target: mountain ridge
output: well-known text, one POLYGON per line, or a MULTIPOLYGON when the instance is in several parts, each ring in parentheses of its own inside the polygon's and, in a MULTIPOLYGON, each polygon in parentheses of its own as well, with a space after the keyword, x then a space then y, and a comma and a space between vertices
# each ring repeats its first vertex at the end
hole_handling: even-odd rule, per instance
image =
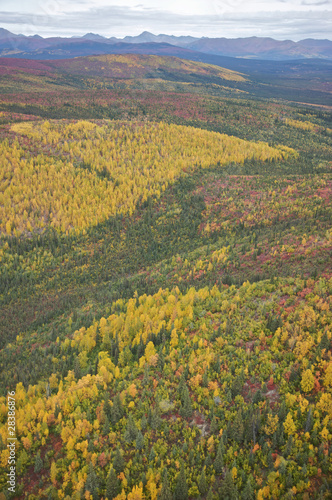
MULTIPOLYGON (((119 43, 132 44, 147 44, 151 43, 160 44, 166 43, 176 47, 212 55, 217 55, 241 58, 274 60, 276 61, 315 58, 332 60, 332 41, 327 39, 321 40, 308 38, 297 42, 290 40, 276 40, 270 37, 256 37, 233 38, 217 37, 219 38, 168 35, 164 34, 155 35, 146 30, 137 36, 126 36, 122 39, 112 36, 108 38, 95 33, 87 33, 82 36, 75 36, 70 38, 62 37, 49 37, 17 35, 3 28, 0 28, 0 57, 20 57, 39 58, 39 50, 49 51, 49 58, 52 58, 52 51, 57 50, 59 45, 67 49, 79 41, 95 43, 95 46, 90 50, 95 51, 94 55, 105 52, 106 48, 119 43)), ((72 53, 67 57, 75 57, 72 53)), ((77 55, 87 55, 85 52, 77 55)))

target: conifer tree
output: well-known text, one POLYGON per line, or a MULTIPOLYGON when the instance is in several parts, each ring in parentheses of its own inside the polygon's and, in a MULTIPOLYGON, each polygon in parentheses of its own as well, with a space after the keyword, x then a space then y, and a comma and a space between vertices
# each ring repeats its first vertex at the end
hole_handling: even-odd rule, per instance
POLYGON ((154 449, 152 446, 149 456, 149 462, 153 462, 156 457, 156 454, 154 449))
POLYGON ((293 478, 291 472, 289 472, 286 478, 286 483, 285 483, 287 488, 291 488, 293 485, 293 478))
POLYGON ((285 420, 287 413, 287 409, 285 401, 284 400, 281 404, 280 408, 278 413, 279 421, 283 422, 285 420))
POLYGON ((175 485, 174 494, 174 500, 187 500, 188 498, 188 489, 186 476, 183 463, 182 461, 180 471, 177 477, 175 485))
POLYGON ((144 413, 141 419, 141 428, 144 432, 146 430, 147 424, 148 423, 145 415, 144 413))
POLYGON ((168 481, 167 470, 164 473, 162 483, 162 487, 160 492, 158 496, 158 500, 173 500, 173 496, 171 490, 170 491, 170 486, 168 481))
POLYGON ((117 474, 118 474, 123 471, 124 467, 124 460, 119 448, 117 448, 113 462, 113 466, 117 474))
POLYGON ((203 387, 207 387, 208 385, 208 380, 207 371, 205 371, 203 375, 202 381, 202 385, 203 387))
POLYGON ((207 493, 208 489, 205 472, 205 468, 203 468, 202 472, 199 479, 198 486, 199 491, 203 497, 206 493, 207 493))
POLYGON ((120 396, 121 395, 117 394, 114 399, 112 408, 111 409, 111 421, 114 426, 122 417, 123 415, 123 409, 121 401, 120 396))
POLYGON ((189 392, 187 387, 185 387, 183 395, 183 401, 181 411, 182 416, 186 418, 189 418, 192 414, 192 406, 190 397, 189 392))
POLYGON ((43 462, 40 455, 40 454, 39 450, 36 456, 35 461, 34 472, 36 473, 38 473, 42 470, 43 466, 43 462))
POLYGON ((213 491, 211 486, 210 488, 207 495, 206 500, 213 500, 213 491))
POLYGON ((136 439, 137 435, 137 428, 135 423, 131 414, 130 414, 128 418, 126 430, 124 435, 124 439, 129 443, 136 439))
POLYGON ((218 432, 219 428, 218 424, 217 423, 215 415, 214 414, 211 422, 210 429, 210 430, 212 434, 216 434, 218 432))
POLYGON ((104 436, 108 434, 110 429, 110 422, 108 416, 107 417, 106 415, 104 424, 103 426, 102 433, 104 436))
POLYGON ((184 375, 182 373, 179 384, 177 391, 181 400, 182 400, 186 386, 184 375))
POLYGON ((159 428, 161 423, 161 419, 158 405, 156 405, 156 407, 153 411, 151 415, 151 422, 150 424, 153 430, 154 428, 155 430, 159 428))
POLYGON ((98 481, 97 476, 93 467, 92 462, 89 463, 89 464, 87 477, 85 485, 85 491, 89 491, 93 498, 93 500, 98 500, 99 497, 97 489, 98 489, 98 481))
POLYGON ((290 435, 287 441, 285 452, 285 456, 289 456, 292 450, 293 444, 293 437, 291 436, 290 435))
POLYGON ((74 373, 75 377, 77 380, 81 378, 82 376, 81 368, 80 365, 79 360, 76 356, 74 364, 74 373))
POLYGON ((139 430, 137 434, 136 441, 136 449, 140 451, 143 449, 144 445, 144 438, 142 432, 139 430))
POLYGON ((244 430, 244 428, 241 409, 237 412, 233 425, 232 432, 232 436, 235 441, 240 442, 242 441, 244 430))
POLYGON ((210 467, 212 464, 211 454, 209 453, 208 452, 204 463, 204 464, 206 468, 210 467))
POLYGON ((329 350, 331 345, 331 342, 328 337, 326 332, 325 332, 322 337, 319 345, 321 349, 324 349, 329 350))
POLYGON ((279 470, 280 475, 285 476, 287 471, 286 466, 286 462, 283 460, 280 465, 279 470))
POLYGON ((149 383, 149 372, 147 367, 146 366, 144 373, 144 375, 142 381, 142 385, 143 387, 147 387, 149 383))
POLYGON ((312 410, 311 406, 308 411, 305 427, 305 432, 310 432, 313 426, 313 422, 312 410))
POLYGON ((220 475, 222 472, 224 464, 223 461, 222 445, 220 442, 218 448, 216 458, 214 462, 214 469, 216 473, 216 474, 220 475))
POLYGON ((114 498, 119 494, 120 490, 120 483, 115 472, 113 466, 110 470, 106 480, 106 497, 108 500, 112 500, 114 498))
POLYGON ((242 493, 242 500, 254 500, 255 496, 254 491, 250 478, 248 478, 244 489, 242 493))
POLYGON ((55 408, 54 415, 55 419, 57 419, 59 414, 61 411, 60 407, 58 403, 56 403, 55 408))
POLYGON ((273 469, 274 465, 273 457, 272 454, 272 450, 270 449, 268 453, 267 459, 268 467, 271 471, 273 469))
POLYGON ((225 477, 222 483, 221 490, 223 500, 237 500, 238 498, 236 487, 235 487, 231 473, 228 469, 225 475, 225 477))
POLYGON ((105 397, 105 401, 103 410, 106 416, 110 419, 111 417, 111 406, 109 402, 109 398, 107 394, 105 397))

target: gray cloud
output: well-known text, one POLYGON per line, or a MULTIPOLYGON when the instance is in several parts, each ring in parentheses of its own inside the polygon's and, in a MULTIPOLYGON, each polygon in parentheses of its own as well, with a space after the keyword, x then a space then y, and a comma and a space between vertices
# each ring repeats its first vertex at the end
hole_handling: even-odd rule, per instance
POLYGON ((303 0, 301 3, 301 5, 308 6, 317 6, 328 5, 332 5, 332 1, 330 0, 303 0))
POLYGON ((41 13, 35 14, 20 14, 13 12, 0 12, 0 25, 15 32, 21 32, 29 34, 38 33, 45 35, 55 35, 68 36, 82 34, 92 31, 107 36, 117 36, 121 37, 130 34, 138 34, 142 31, 147 30, 156 34, 160 33, 177 34, 190 34, 196 36, 224 37, 267 36, 279 39, 287 39, 297 40, 308 37, 319 38, 330 38, 332 31, 332 12, 328 10, 304 12, 296 11, 256 12, 252 13, 239 10, 238 13, 228 12, 217 15, 180 15, 164 10, 134 8, 119 6, 108 6, 106 7, 94 7, 74 13, 58 13, 51 15, 41 13))

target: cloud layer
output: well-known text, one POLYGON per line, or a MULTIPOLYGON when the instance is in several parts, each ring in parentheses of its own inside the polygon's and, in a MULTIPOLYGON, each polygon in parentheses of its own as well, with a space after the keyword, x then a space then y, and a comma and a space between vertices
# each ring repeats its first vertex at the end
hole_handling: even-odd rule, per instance
POLYGON ((93 4, 84 0, 79 0, 63 3, 59 0, 50 0, 42 4, 35 5, 35 10, 30 12, 15 10, 15 3, 10 4, 11 10, 0 11, 0 26, 14 32, 29 35, 38 33, 44 36, 63 36, 82 35, 88 32, 94 32, 108 37, 113 36, 122 37, 128 35, 136 35, 146 30, 156 34, 163 33, 179 35, 188 34, 195 36, 224 37, 233 38, 251 36, 268 36, 278 39, 291 39, 295 41, 305 38, 331 38, 332 28, 332 0, 274 0, 270 2, 258 0, 249 5, 245 0, 212 0, 204 4, 204 11, 202 2, 197 0, 187 12, 179 12, 187 2, 176 2, 181 5, 178 10, 172 0, 167 4, 170 10, 163 10, 153 7, 154 0, 142 4, 128 5, 104 5, 102 0, 93 4))

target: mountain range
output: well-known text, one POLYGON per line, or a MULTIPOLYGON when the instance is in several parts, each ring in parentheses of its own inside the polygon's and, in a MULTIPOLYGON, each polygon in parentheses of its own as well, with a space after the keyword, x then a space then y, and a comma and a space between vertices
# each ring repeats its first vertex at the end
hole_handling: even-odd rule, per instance
POLYGON ((122 39, 114 37, 107 38, 93 33, 88 33, 83 36, 66 38, 62 37, 52 37, 44 38, 38 35, 28 36, 14 34, 0 27, 0 57, 14 57, 36 59, 49 59, 70 58, 85 55, 92 55, 129 52, 142 53, 153 49, 153 53, 183 57, 187 50, 187 55, 194 52, 203 55, 212 55, 239 58, 279 61, 310 59, 314 58, 332 60, 332 41, 328 40, 307 39, 296 42, 289 40, 282 41, 264 37, 255 37, 227 39, 223 37, 218 38, 183 36, 176 36, 161 34, 155 35, 146 31, 137 36, 127 36, 122 39))

